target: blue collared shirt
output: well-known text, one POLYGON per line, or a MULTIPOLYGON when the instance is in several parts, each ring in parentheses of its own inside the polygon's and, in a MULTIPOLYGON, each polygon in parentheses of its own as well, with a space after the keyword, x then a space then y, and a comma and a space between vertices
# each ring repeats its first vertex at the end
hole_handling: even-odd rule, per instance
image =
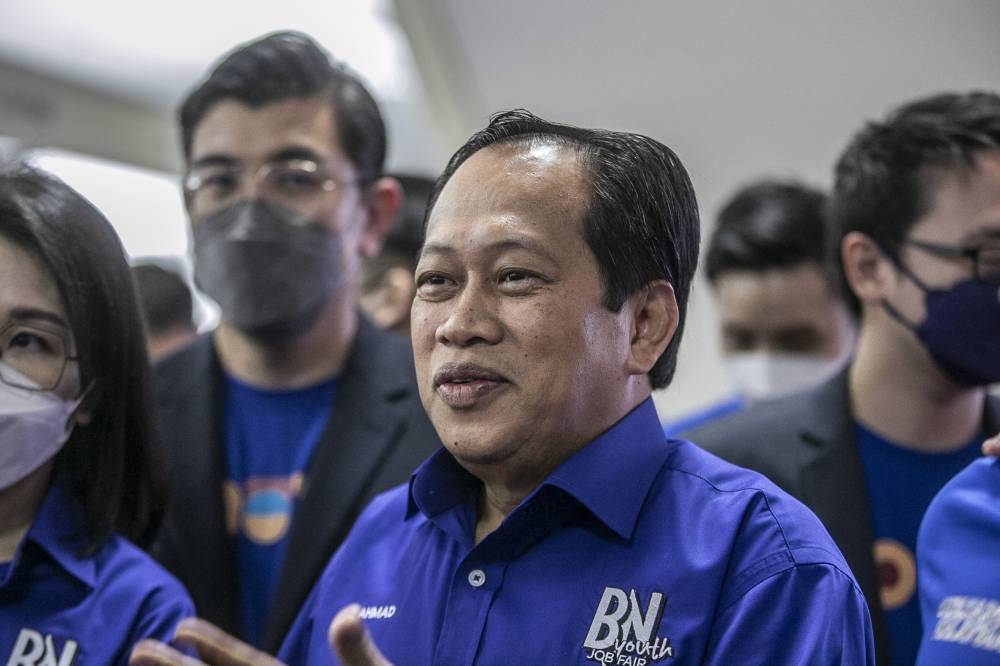
POLYGON ((283 645, 280 656, 291 664, 337 664, 327 645, 327 628, 334 614, 349 603, 359 603, 376 644, 390 660, 400 664, 618 664, 644 666, 660 662, 675 664, 874 664, 871 624, 864 598, 836 546, 812 513, 758 474, 730 465, 685 441, 666 440, 651 401, 647 401, 561 465, 478 545, 474 541, 479 482, 442 449, 419 468, 408 485, 379 496, 367 509, 322 576, 283 645))
POLYGON ((931 502, 920 527, 918 539, 918 577, 924 634, 916 664, 920 666, 943 664, 961 664, 965 666, 1000 664, 1000 567, 996 566, 1000 549, 1000 460, 981 457, 952 479, 931 502))
POLYGON ((169 640, 179 620, 193 614, 193 605, 183 587, 140 550, 122 537, 112 536, 91 556, 80 555, 86 540, 81 533, 82 517, 57 483, 53 484, 32 524, 0 581, 0 664, 22 664, 97 665, 125 664, 132 647, 138 640, 148 637, 169 640))

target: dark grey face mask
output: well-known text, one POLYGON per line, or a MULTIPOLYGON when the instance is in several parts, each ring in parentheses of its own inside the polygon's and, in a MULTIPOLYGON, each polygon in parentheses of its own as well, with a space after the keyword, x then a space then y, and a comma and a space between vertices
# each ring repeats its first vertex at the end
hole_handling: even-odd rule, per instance
POLYGON ((197 221, 194 227, 194 272, 197 286, 218 303, 225 321, 250 336, 261 339, 281 338, 303 333, 315 322, 331 293, 343 280, 339 235, 331 233, 311 219, 271 202, 254 200, 238 202, 197 221))

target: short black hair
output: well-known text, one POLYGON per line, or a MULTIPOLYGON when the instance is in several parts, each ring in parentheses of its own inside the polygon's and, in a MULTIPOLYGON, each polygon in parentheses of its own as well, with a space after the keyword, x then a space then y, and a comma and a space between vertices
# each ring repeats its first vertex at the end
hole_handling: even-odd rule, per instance
POLYGON ((604 303, 609 310, 618 312, 629 296, 656 280, 664 279, 673 286, 679 310, 679 321, 675 336, 648 374, 653 388, 668 387, 676 368, 677 352, 682 336, 690 287, 697 263, 699 247, 699 214, 693 186, 678 156, 662 143, 640 134, 583 128, 546 121, 522 109, 494 114, 487 127, 473 135, 453 156, 435 185, 428 207, 428 219, 441 191, 458 168, 472 155, 486 147, 499 144, 529 145, 539 139, 572 148, 578 156, 590 185, 590 196, 583 222, 586 243, 597 259, 605 292, 604 303))
POLYGON ((428 203, 435 181, 429 177, 405 174, 388 174, 400 183, 404 195, 402 205, 392 223, 379 254, 366 260, 361 283, 361 291, 372 291, 380 285, 386 272, 392 268, 401 267, 411 272, 415 270, 424 235, 423 223, 428 203))
POLYGON ((269 34, 238 47, 223 57, 201 84, 186 97, 179 110, 184 156, 189 161, 193 135, 197 125, 213 105, 222 100, 235 100, 254 108, 289 99, 324 99, 331 103, 342 149, 357 169, 361 185, 369 185, 381 176, 386 153, 386 130, 378 105, 357 74, 335 59, 306 34, 294 31, 283 31, 269 34))
POLYGON ((48 270, 59 290, 76 345, 81 386, 96 392, 88 403, 92 414, 88 425, 78 424, 56 458, 56 473, 67 477, 70 495, 86 517, 88 548, 94 550, 115 531, 141 545, 149 545, 163 516, 166 500, 157 440, 152 419, 151 380, 143 329, 130 271, 120 240, 105 217, 89 202, 59 179, 26 165, 18 164, 0 169, 0 236, 23 248, 48 270))
POLYGON ((825 279, 831 294, 853 307, 852 299, 844 292, 839 270, 835 268, 836 254, 828 222, 827 197, 821 190, 793 180, 764 179, 747 184, 738 190, 723 204, 707 247, 704 266, 707 279, 714 287, 723 275, 732 272, 763 273, 772 270, 788 270, 807 264, 815 264, 825 279))
POLYGON ((146 325, 151 333, 157 334, 183 328, 194 330, 192 295, 189 286, 178 273, 153 263, 140 263, 132 266, 132 273, 138 293, 140 305, 146 325))
POLYGON ((1000 96, 989 91, 939 94, 911 102, 891 112, 884 122, 870 122, 852 139, 836 164, 835 183, 831 199, 832 224, 838 248, 841 240, 848 232, 857 231, 864 233, 892 258, 898 259, 899 250, 911 228, 931 208, 938 179, 944 174, 966 175, 973 168, 976 156, 981 152, 1000 148, 1000 96))

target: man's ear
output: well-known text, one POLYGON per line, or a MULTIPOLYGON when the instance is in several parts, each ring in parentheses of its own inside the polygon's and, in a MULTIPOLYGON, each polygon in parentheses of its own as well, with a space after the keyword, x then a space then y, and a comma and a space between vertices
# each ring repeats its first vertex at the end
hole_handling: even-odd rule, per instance
POLYGON ((628 300, 625 307, 631 307, 633 315, 630 349, 627 368, 632 375, 644 375, 649 372, 668 346, 677 330, 679 322, 679 310, 672 284, 664 280, 657 280, 647 285, 628 300))
POLYGON ((853 231, 845 235, 841 242, 841 258, 845 276, 850 287, 861 302, 867 304, 878 304, 885 300, 888 288, 895 277, 891 262, 872 239, 864 233, 853 231))
POLYGON ((399 182, 393 178, 383 177, 377 180, 369 187, 365 196, 365 206, 367 217, 359 247, 363 257, 372 257, 377 255, 401 206, 403 194, 399 182))

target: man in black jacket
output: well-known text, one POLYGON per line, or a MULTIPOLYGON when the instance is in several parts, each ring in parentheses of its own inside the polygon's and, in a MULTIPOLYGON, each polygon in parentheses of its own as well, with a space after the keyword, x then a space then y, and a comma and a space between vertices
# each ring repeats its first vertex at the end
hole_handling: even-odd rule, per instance
POLYGON ((917 529, 927 504, 941 486, 979 454, 981 442, 1000 427, 1000 401, 987 395, 986 387, 1000 379, 1000 95, 981 93, 939 95, 906 104, 880 123, 870 123, 855 136, 837 164, 831 214, 844 275, 862 310, 857 352, 848 370, 820 387, 797 396, 767 404, 684 435, 729 460, 763 473, 812 508, 830 531, 864 590, 872 612, 879 663, 913 664, 921 633, 914 552, 917 529))
POLYGON ((264 648, 276 648, 327 560, 346 535, 358 513, 375 493, 402 482, 439 442, 417 399, 411 351, 405 341, 378 329, 356 312, 355 296, 361 261, 376 253, 400 204, 399 184, 381 174, 386 149, 385 130, 377 105, 358 78, 303 34, 279 32, 240 47, 225 57, 181 105, 180 117, 187 170, 183 190, 193 232, 196 283, 222 308, 218 329, 157 367, 156 391, 171 484, 171 509, 157 550, 161 560, 189 588, 200 615, 264 648))

